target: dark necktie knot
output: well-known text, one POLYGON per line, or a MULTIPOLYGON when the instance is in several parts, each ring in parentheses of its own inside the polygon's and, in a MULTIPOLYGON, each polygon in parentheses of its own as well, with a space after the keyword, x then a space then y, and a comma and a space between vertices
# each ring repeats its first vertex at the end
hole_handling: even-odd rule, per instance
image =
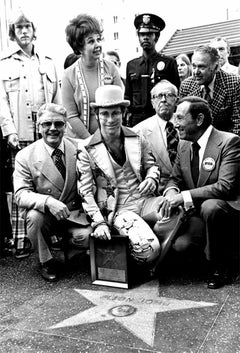
POLYGON ((193 154, 198 153, 199 149, 200 149, 200 145, 196 142, 195 141, 192 145, 193 154))
POLYGON ((57 148, 53 151, 52 155, 53 153, 53 156, 60 157, 62 157, 63 152, 58 148, 57 148))
POLYGON ((177 153, 177 149, 179 140, 178 133, 173 124, 173 123, 168 121, 166 125, 166 130, 167 144, 167 148, 170 160, 172 165, 174 164, 177 153))
POLYGON ((60 149, 56 148, 53 152, 52 154, 55 158, 54 157, 54 162, 57 168, 65 180, 66 169, 64 164, 63 161, 62 157, 63 153, 60 149))

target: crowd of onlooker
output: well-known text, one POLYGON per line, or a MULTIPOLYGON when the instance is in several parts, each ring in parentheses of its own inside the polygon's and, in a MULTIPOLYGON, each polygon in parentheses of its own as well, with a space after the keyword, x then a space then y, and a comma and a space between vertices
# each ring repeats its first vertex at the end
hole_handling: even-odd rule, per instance
POLYGON ((134 22, 142 51, 142 55, 129 61, 126 67, 126 77, 122 78, 119 71, 121 64, 119 53, 113 50, 102 54, 103 27, 95 17, 85 14, 81 14, 72 19, 66 27, 66 39, 72 50, 63 64, 64 72, 60 82, 53 60, 37 47, 35 25, 28 15, 18 10, 9 21, 9 37, 12 43, 7 52, 2 53, 0 61, 1 187, 1 211, 0 248, 2 254, 11 253, 18 259, 28 257, 35 248, 38 252, 42 277, 49 282, 58 279, 58 269, 54 257, 53 249, 67 250, 73 248, 88 250, 90 236, 110 241, 113 230, 129 238, 130 256, 134 265, 153 275, 157 275, 160 264, 166 255, 179 253, 194 259, 204 258, 208 264, 207 287, 214 289, 225 284, 229 277, 239 219, 240 117, 240 83, 239 68, 229 63, 230 45, 224 37, 213 38, 209 44, 193 48, 192 57, 182 52, 175 59, 157 52, 155 46, 166 23, 159 16, 147 13, 136 16, 134 22), (185 221, 180 225, 182 213, 185 221))

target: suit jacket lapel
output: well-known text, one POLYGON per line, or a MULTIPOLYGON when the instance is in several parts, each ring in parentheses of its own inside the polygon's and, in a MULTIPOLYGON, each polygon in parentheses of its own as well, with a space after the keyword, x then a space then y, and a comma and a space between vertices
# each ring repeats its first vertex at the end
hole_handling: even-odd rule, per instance
POLYGON ((45 147, 44 142, 43 140, 39 140, 39 148, 37 151, 39 157, 37 162, 34 163, 34 166, 56 187, 60 190, 62 190, 64 186, 64 181, 61 174, 60 173, 55 166, 55 165, 51 157, 45 147))
POLYGON ((125 146, 126 153, 128 156, 129 161, 132 167, 134 172, 139 180, 141 180, 141 170, 140 172, 141 166, 141 154, 139 153, 140 143, 140 137, 136 135, 137 136, 125 137, 125 146))
POLYGON ((216 78, 214 83, 213 98, 213 99, 210 105, 213 112, 216 113, 219 111, 219 107, 224 106, 223 102, 225 97, 225 84, 219 72, 216 74, 216 78))
POLYGON ((103 172, 111 181, 116 188, 116 180, 115 175, 109 155, 105 146, 103 142, 102 141, 101 135, 99 130, 97 130, 94 134, 86 148, 92 160, 103 172))
POLYGON ((171 172, 172 168, 168 153, 162 133, 162 130, 161 130, 157 120, 158 119, 160 119, 155 115, 153 118, 153 124, 149 124, 149 128, 147 132, 147 134, 150 138, 149 137, 149 141, 152 141, 151 145, 152 145, 154 152, 153 150, 154 153, 160 161, 164 164, 167 169, 171 172), (159 148, 157 149, 153 147, 155 146, 159 146, 159 148))
POLYGON ((195 188, 195 186, 192 178, 191 169, 191 143, 188 143, 184 142, 184 144, 182 148, 180 150, 180 154, 181 168, 183 172, 184 176, 184 178, 186 181, 186 185, 188 185, 190 189, 195 188))
POLYGON ((76 149, 74 145, 70 142, 68 140, 64 139, 65 151, 66 175, 65 183, 64 185, 61 197, 63 200, 65 195, 69 195, 72 189, 77 187, 76 186, 76 149))
POLYGON ((205 185, 208 179, 215 167, 218 159, 219 153, 219 144, 221 144, 221 140, 219 140, 218 136, 214 127, 209 137, 209 139, 204 152, 203 159, 201 164, 199 178, 197 186, 201 186, 205 185), (207 170, 204 166, 204 162, 205 162, 207 158, 211 158, 213 163, 215 163, 215 165, 213 169, 207 170))

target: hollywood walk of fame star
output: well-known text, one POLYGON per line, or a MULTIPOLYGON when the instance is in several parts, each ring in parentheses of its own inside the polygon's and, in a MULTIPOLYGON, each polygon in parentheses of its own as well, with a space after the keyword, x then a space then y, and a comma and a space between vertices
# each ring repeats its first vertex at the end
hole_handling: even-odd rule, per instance
POLYGON ((94 307, 81 312, 50 327, 52 329, 58 328, 98 322, 109 320, 114 320, 116 321, 125 327, 132 333, 150 346, 153 346, 154 341, 156 313, 175 310, 182 310, 192 308, 198 308, 216 305, 216 303, 200 302, 185 300, 177 300, 172 298, 160 297, 158 295, 158 286, 157 281, 152 281, 137 288, 123 292, 114 292, 94 290, 85 290, 75 289, 75 291, 86 298, 94 304, 94 307))

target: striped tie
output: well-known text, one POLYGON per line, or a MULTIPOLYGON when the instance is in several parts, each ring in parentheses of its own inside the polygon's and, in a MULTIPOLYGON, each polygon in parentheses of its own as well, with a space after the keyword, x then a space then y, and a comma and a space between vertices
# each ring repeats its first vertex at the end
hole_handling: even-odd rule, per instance
POLYGON ((176 129, 174 127, 173 123, 169 122, 167 122, 166 127, 167 144, 167 148, 170 160, 172 165, 174 164, 177 153, 177 148, 179 141, 178 133, 176 129))

